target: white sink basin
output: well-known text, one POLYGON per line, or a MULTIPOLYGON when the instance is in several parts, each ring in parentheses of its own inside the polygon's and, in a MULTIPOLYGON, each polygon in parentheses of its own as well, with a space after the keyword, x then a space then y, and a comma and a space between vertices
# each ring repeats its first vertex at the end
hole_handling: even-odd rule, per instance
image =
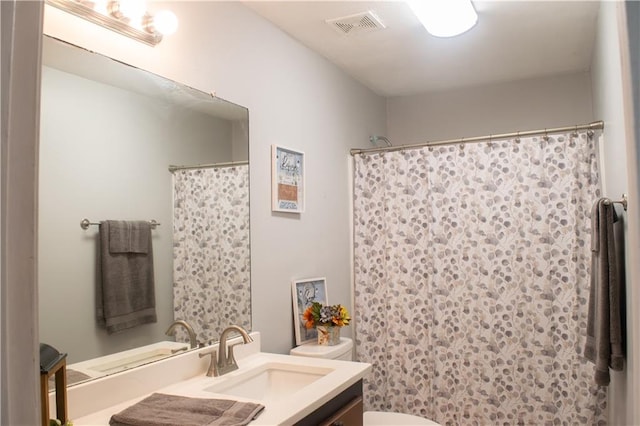
POLYGON ((240 372, 224 381, 203 389, 208 392, 263 401, 278 400, 293 394, 310 385, 319 379, 334 371, 332 368, 309 366, 273 362, 269 362, 244 371, 240 372))

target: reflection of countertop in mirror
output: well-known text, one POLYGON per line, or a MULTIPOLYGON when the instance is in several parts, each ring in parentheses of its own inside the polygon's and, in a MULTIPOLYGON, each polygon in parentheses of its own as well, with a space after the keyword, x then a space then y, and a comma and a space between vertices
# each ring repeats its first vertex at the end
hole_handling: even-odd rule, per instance
POLYGON ((189 350, 189 345, 184 343, 169 341, 164 341, 96 358, 68 365, 66 370, 72 370, 86 375, 92 378, 97 378, 116 373, 121 372, 127 369, 141 366, 189 350))
MULTIPOLYGON (((370 364, 265 353, 260 352, 260 333, 251 333, 254 343, 234 347, 240 369, 220 377, 205 377, 210 357, 199 358, 197 354, 209 351, 217 345, 195 350, 138 368, 102 378, 70 388, 68 394, 70 417, 76 425, 108 425, 111 416, 136 403, 155 392, 203 398, 221 398, 264 403, 266 409, 250 424, 262 425, 291 424, 299 421, 359 382, 371 368, 370 364), (286 397, 256 393, 261 386, 250 379, 270 369, 277 370, 284 375, 286 397), (293 375, 297 375, 298 379, 292 380, 293 375)), ((269 392, 283 392, 282 386, 275 386, 269 392)), ((233 339, 228 343, 233 344, 238 339, 233 339)))

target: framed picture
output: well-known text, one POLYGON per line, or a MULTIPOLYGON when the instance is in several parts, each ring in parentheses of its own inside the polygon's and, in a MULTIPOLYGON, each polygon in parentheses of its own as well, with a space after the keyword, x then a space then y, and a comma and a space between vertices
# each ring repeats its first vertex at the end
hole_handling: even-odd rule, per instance
POLYGON ((326 285, 326 278, 311 278, 313 279, 296 280, 292 282, 293 302, 293 309, 296 344, 299 345, 317 339, 317 333, 316 329, 306 329, 303 317, 304 311, 314 302, 318 302, 324 304, 328 304, 326 285))
POLYGON ((304 161, 304 153, 302 152, 276 145, 272 145, 272 211, 281 212, 302 213, 304 210, 304 174, 305 170, 304 161))

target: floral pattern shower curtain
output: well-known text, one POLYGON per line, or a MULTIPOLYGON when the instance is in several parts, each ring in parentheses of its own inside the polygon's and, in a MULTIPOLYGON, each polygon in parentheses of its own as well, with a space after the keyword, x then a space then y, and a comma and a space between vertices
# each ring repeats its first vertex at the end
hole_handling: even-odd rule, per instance
MULTIPOLYGON (((249 187, 249 172, 248 165, 239 166, 178 170, 174 172, 174 235, 173 268, 174 318, 186 320, 192 326, 200 341, 217 338, 228 325, 236 324, 248 329, 251 325, 250 296, 249 187)), ((176 336, 179 341, 189 341, 186 332, 179 328, 176 336)))
POLYGON ((471 424, 606 424, 606 390, 593 385, 593 366, 582 357, 588 308, 590 253, 590 208, 600 195, 595 141, 585 133, 571 133, 486 143, 436 147, 356 156, 354 184, 356 353, 358 360, 373 363, 373 372, 365 381, 365 410, 399 411, 427 417, 444 425, 471 424))

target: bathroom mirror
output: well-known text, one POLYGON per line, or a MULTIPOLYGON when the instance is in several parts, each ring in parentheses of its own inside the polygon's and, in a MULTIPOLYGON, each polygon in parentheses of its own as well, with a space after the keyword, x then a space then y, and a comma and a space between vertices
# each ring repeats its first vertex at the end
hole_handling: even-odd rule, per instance
MULTIPOLYGON (((199 342, 209 343, 220 335, 220 328, 235 323, 251 329, 248 163, 248 109, 45 35, 43 42, 39 184, 39 320, 40 341, 68 354, 67 363, 72 365, 174 339, 164 334, 174 320, 185 319, 194 327, 199 342), (156 322, 110 334, 96 322, 96 282, 100 279, 99 244, 99 222, 105 220, 155 220, 160 224, 152 230, 156 322), (193 241, 194 228, 201 230, 204 237, 193 241), (84 218, 93 224, 84 229, 80 225, 84 218), (186 166, 170 171, 170 165, 186 166)), ((106 374, 144 363, 160 356, 156 350, 155 355, 103 369, 106 374)), ((188 336, 181 330, 176 339, 183 343, 166 351, 168 355, 190 348, 188 336)))

